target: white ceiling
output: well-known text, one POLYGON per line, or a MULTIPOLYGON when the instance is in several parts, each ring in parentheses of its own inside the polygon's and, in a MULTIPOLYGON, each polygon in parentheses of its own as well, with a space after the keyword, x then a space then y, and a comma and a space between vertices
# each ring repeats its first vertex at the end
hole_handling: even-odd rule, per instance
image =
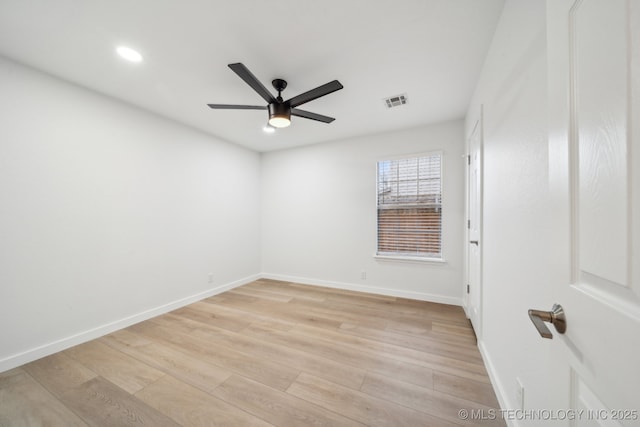
POLYGON ((120 99, 234 143, 259 151, 267 151, 463 118, 505 0, 173 0, 0 0, 0 54, 80 85, 120 99), (330 125, 293 116, 291 126, 268 135, 262 131, 267 119, 266 111, 244 110, 225 111, 208 109, 207 103, 262 105, 266 102, 226 66, 235 62, 242 62, 270 89, 273 78, 284 78, 289 84, 282 97, 286 99, 338 78, 344 89, 308 103, 299 108, 337 118, 330 125), (114 48, 122 44, 138 49, 146 59, 140 64, 127 63, 115 55, 114 48), (383 98, 406 92, 409 104, 389 110, 384 106, 383 98))

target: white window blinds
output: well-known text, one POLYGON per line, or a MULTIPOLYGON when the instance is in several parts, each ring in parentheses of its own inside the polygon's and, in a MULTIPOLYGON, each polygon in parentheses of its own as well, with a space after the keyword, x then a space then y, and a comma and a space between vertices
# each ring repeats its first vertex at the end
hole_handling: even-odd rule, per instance
POLYGON ((396 160, 378 161, 377 194, 378 232, 378 244, 377 253, 380 255, 420 257, 427 258, 442 258, 441 246, 442 216, 441 202, 442 198, 441 168, 442 158, 441 153, 396 160))

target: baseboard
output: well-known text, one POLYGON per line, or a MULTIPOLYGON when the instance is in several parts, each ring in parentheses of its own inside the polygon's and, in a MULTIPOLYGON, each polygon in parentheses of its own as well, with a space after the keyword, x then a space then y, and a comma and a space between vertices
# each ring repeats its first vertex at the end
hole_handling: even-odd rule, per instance
POLYGON ((165 304, 92 329, 48 343, 15 355, 10 356, 0 360, 0 373, 74 346, 100 337, 140 322, 160 315, 176 309, 259 279, 262 276, 257 274, 209 289, 205 291, 183 298, 165 304))
POLYGON ((339 282, 293 276, 278 274, 266 273, 262 273, 260 277, 268 279, 299 283, 302 284, 319 286, 338 289, 369 293, 381 295, 392 296, 444 304, 461 306, 462 302, 461 298, 411 291, 362 285, 349 283, 339 282))
MULTIPOLYGON (((478 347, 488 373, 492 385, 497 397, 499 405, 501 409, 509 409, 508 401, 504 386, 498 377, 498 375, 489 353, 483 341, 478 341, 478 347)), ((514 419, 504 419, 508 427, 518 427, 521 425, 514 419)))

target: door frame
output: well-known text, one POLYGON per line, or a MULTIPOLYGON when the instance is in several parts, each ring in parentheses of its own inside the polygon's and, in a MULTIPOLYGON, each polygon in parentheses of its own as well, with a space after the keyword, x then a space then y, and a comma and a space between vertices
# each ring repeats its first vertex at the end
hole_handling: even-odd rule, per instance
POLYGON ((471 251, 470 249, 471 231, 470 227, 471 213, 471 140, 477 133, 479 139, 480 165, 479 163, 480 180, 477 197, 478 229, 478 244, 477 248, 478 252, 478 281, 477 285, 478 299, 477 315, 476 324, 473 325, 476 336, 478 340, 482 337, 482 316, 483 260, 483 216, 484 164, 483 105, 480 105, 479 115, 466 139, 466 152, 464 160, 466 164, 465 172, 466 176, 465 183, 465 234, 464 247, 465 273, 463 287, 463 308, 468 319, 471 319, 472 311, 471 303, 469 295, 471 251))

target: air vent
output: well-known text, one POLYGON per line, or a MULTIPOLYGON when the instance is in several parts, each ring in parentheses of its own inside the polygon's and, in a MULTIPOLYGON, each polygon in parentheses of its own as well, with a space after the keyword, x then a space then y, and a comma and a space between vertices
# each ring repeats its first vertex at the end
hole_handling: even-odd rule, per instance
POLYGON ((406 94, 401 94, 384 99, 387 108, 391 108, 398 107, 407 103, 407 98, 406 94))

